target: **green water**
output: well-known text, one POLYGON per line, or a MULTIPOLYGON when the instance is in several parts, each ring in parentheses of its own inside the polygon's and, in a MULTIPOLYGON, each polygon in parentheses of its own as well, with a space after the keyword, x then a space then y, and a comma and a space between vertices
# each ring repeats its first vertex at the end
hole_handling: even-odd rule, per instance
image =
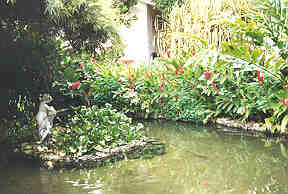
POLYGON ((40 170, 37 163, 32 163, 28 161, 18 159, 16 162, 9 161, 9 165, 0 169, 0 194, 85 194, 89 193, 94 194, 168 194, 166 193, 185 194, 191 193, 200 194, 222 194, 229 193, 238 194, 275 193, 284 194, 288 193, 288 161, 283 159, 280 153, 279 145, 273 145, 269 147, 264 146, 265 142, 259 139, 249 137, 233 136, 227 136, 216 133, 214 129, 187 124, 171 122, 155 122, 151 123, 145 123, 147 130, 147 135, 159 138, 163 142, 167 144, 167 153, 161 156, 157 156, 152 159, 123 161, 118 162, 108 166, 91 170, 81 170, 57 172, 53 171, 40 170))

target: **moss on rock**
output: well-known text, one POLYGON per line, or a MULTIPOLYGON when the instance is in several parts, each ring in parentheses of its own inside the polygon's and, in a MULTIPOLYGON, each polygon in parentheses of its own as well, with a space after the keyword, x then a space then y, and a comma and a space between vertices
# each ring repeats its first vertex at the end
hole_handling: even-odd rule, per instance
POLYGON ((58 169, 87 168, 91 168, 100 167, 113 162, 125 159, 149 158, 153 157, 156 155, 161 155, 166 152, 165 145, 158 140, 154 139, 148 139, 150 140, 135 141, 128 144, 118 146, 109 150, 103 151, 96 151, 92 153, 86 154, 79 157, 73 157, 65 154, 46 145, 39 142, 27 143, 29 142, 22 143, 21 147, 21 151, 27 158, 34 159, 39 159, 42 167, 49 169, 58 169))

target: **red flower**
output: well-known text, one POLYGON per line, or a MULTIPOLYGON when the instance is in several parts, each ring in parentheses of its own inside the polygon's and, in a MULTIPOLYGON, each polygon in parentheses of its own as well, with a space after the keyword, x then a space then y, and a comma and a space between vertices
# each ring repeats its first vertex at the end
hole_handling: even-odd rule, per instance
POLYGON ((182 75, 183 73, 184 75, 184 71, 181 65, 179 64, 178 63, 178 67, 182 75))
POLYGON ((178 75, 178 70, 176 68, 175 71, 176 75, 178 75))
POLYGON ((95 62, 95 58, 93 56, 91 59, 92 64, 93 63, 95 62))
POLYGON ((227 103, 228 101, 224 99, 222 99, 223 104, 224 103, 227 103))
POLYGON ((103 59, 101 59, 100 58, 99 63, 103 63, 103 59))
POLYGON ((163 91, 163 87, 159 87, 159 91, 162 92, 163 91))
POLYGON ((282 86, 282 90, 285 91, 286 91, 286 86, 284 86, 286 85, 282 86))
POLYGON ((288 107, 288 99, 281 98, 280 100, 283 105, 287 107, 288 107))
POLYGON ((218 91, 218 88, 217 88, 215 83, 213 82, 209 85, 212 85, 215 91, 218 91))
POLYGON ((83 67, 84 66, 80 63, 79 65, 81 69, 83 67))
POLYGON ((130 89, 133 90, 135 89, 135 87, 134 83, 131 83, 130 85, 130 89))
POLYGON ((167 57, 170 58, 170 53, 171 52, 167 51, 167 57))
POLYGON ((198 86, 196 84, 192 84, 191 83, 190 88, 194 88, 198 86))
POLYGON ((80 80, 79 80, 76 82, 72 83, 72 90, 73 90, 77 89, 80 85, 80 80))
POLYGON ((131 64, 135 61, 133 60, 122 60, 120 61, 124 64, 131 64))
POLYGON ((88 79, 90 82, 91 78, 92 77, 87 77, 87 81, 88 79))
POLYGON ((151 78, 150 77, 149 72, 147 70, 146 75, 147 79, 151 78))
POLYGON ((167 64, 165 64, 165 66, 167 70, 167 71, 171 71, 170 70, 167 64))
POLYGON ((153 72, 150 72, 151 80, 153 78, 152 73, 153 72))
POLYGON ((256 71, 257 75, 258 82, 261 84, 265 83, 264 82, 263 76, 261 76, 259 71, 256 71))
POLYGON ((119 83, 122 83, 123 81, 120 77, 118 80, 119 83))
POLYGON ((207 79, 205 80, 209 80, 211 77, 211 73, 209 72, 205 72, 203 73, 205 78, 207 79))

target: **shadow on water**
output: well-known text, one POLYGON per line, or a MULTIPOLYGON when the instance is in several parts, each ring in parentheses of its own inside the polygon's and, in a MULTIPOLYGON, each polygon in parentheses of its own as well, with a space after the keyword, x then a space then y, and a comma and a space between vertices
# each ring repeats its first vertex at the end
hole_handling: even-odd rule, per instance
POLYGON ((7 149, 8 146, 6 144, 2 143, 0 143, 0 171, 3 167, 4 169, 6 165, 7 167, 8 162, 7 149))
POLYGON ((40 170, 38 162, 33 162, 22 159, 12 159, 8 157, 8 165, 4 168, 0 169, 0 193, 3 194, 53 194, 85 194, 89 193, 94 194, 164 194, 170 193, 181 194, 191 193, 200 194, 224 194, 228 193, 237 194, 272 193, 281 194, 288 193, 288 162, 282 158, 278 145, 272 145, 269 147, 265 147, 265 142, 259 139, 253 137, 235 136, 227 136, 218 134, 213 128, 192 125, 187 123, 165 122, 145 122, 147 136, 158 138, 167 145, 167 153, 150 159, 123 160, 101 168, 85 170, 63 171, 58 172, 52 171, 40 170))

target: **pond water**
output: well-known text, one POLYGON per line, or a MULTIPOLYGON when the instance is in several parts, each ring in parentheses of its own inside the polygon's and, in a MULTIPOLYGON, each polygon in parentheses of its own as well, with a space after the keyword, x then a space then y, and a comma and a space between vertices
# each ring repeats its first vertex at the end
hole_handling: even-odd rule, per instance
POLYGON ((276 193, 283 194, 288 193, 288 161, 281 156, 279 145, 265 146, 265 141, 251 137, 231 136, 222 135, 218 133, 212 128, 192 125, 186 123, 164 122, 149 122, 144 124, 147 129, 146 134, 160 139, 167 144, 167 153, 150 159, 139 159, 126 161, 124 160, 105 167, 95 169, 70 171, 66 170, 58 172, 39 169, 38 163, 21 159, 9 160, 8 166, 0 169, 0 194, 85 194, 89 193, 94 194, 165 194, 169 193, 176 194, 186 194, 190 193, 201 194, 223 194, 228 193, 237 194, 276 193))

